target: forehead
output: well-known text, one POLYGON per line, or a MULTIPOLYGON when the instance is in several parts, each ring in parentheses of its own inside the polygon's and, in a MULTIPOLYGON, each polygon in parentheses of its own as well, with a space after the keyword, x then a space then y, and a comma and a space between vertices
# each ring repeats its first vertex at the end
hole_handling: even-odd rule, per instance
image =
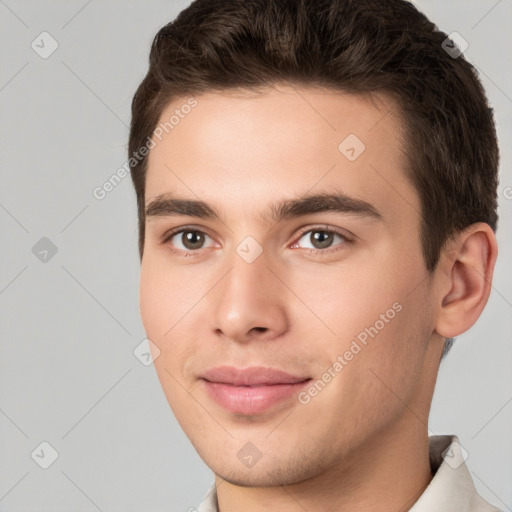
POLYGON ((146 202, 164 193, 206 201, 220 210, 236 209, 245 213, 248 207, 264 210, 265 204, 273 200, 303 195, 307 192, 327 192, 334 188, 353 197, 371 199, 378 208, 419 208, 415 192, 405 176, 407 161, 404 151, 402 127, 396 106, 391 98, 381 94, 366 96, 336 92, 331 90, 282 86, 258 92, 231 90, 175 99, 163 111, 153 136, 154 146, 149 153, 146 182, 146 202))

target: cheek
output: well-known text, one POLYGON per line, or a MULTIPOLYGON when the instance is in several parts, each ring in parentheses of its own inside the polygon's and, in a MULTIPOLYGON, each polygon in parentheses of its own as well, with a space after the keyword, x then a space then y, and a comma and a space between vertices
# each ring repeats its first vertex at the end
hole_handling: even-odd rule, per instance
MULTIPOLYGON (((400 315, 393 306, 401 296, 393 282, 383 283, 383 272, 379 270, 380 275, 374 275, 368 267, 358 269, 353 266, 334 270, 315 273, 300 273, 291 281, 295 283, 294 289, 299 290, 297 294, 316 316, 316 321, 321 320, 329 329, 337 341, 336 349, 341 349, 346 345, 350 345, 351 339, 361 333, 363 340, 365 329, 372 327, 377 322, 378 332, 385 330, 392 321, 400 315), (380 319, 381 315, 385 315, 386 324, 380 319)), ((301 304, 297 306, 304 308, 301 304)))
POLYGON ((193 354, 195 348, 193 338, 196 333, 197 323, 194 318, 198 302, 205 291, 195 286, 193 279, 183 275, 183 272, 172 270, 148 258, 141 267, 139 294, 140 315, 147 336, 160 350, 159 357, 154 361, 154 365, 159 375, 166 369, 171 371, 173 375, 181 372, 186 362, 193 354))
POLYGON ((179 321, 183 314, 178 307, 180 303, 179 296, 179 287, 171 285, 174 280, 170 278, 169 273, 161 270, 145 261, 141 268, 139 293, 140 313, 146 335, 158 348, 158 356, 153 360, 153 365, 165 395, 172 410, 179 409, 180 405, 185 398, 182 394, 182 389, 178 383, 181 379, 181 369, 183 365, 183 361, 186 356, 183 352, 184 344, 180 346, 180 338, 177 334, 181 325, 179 321))
POLYGON ((166 303, 170 298, 167 293, 164 293, 165 288, 162 284, 162 280, 156 279, 157 274, 148 269, 148 265, 143 265, 141 268, 139 294, 139 299, 141 319, 148 337, 158 343, 158 339, 164 331, 163 321, 164 317, 163 313, 166 308, 166 303))
MULTIPOLYGON (((423 279, 422 268, 409 262, 396 270, 386 265, 366 266, 363 272, 354 272, 339 280, 339 290, 323 308, 327 313, 325 320, 336 332, 333 342, 325 345, 333 362, 341 355, 347 354, 348 362, 341 372, 344 377, 336 382, 353 397, 358 397, 362 403, 372 404, 370 408, 377 407, 386 402, 393 403, 393 391, 405 400, 413 390, 432 331, 432 314, 428 289, 425 283, 416 284, 423 279)), ((400 406, 399 400, 395 405, 400 406)))
MULTIPOLYGON (((418 289, 413 295, 408 289, 388 296, 389 301, 395 300, 396 311, 391 315, 391 309, 384 308, 377 313, 384 313, 384 322, 373 321, 371 326, 379 332, 373 338, 369 337, 367 347, 361 352, 364 359, 362 370, 357 377, 363 381, 366 377, 367 395, 376 408, 386 405, 397 412, 403 410, 403 404, 409 402, 412 398, 422 371, 422 365, 432 332, 432 313, 428 300, 428 294, 423 290, 418 289)), ((362 390, 365 382, 360 382, 362 390)))
POLYGON ((149 257, 143 261, 140 274, 139 301, 141 318, 147 333, 151 332, 158 338, 162 339, 171 335, 173 326, 179 322, 180 318, 184 317, 197 299, 194 286, 187 286, 188 280, 178 274, 176 270, 166 268, 154 258, 149 257))

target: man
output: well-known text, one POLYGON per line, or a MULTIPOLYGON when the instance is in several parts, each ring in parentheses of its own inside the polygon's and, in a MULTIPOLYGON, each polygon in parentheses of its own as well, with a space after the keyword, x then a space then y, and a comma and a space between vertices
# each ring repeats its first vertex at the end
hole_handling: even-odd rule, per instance
POLYGON ((493 119, 480 81, 453 43, 408 2, 400 0, 214 0, 198 0, 157 33, 151 50, 150 69, 134 96, 129 146, 131 171, 138 202, 141 267, 140 307, 158 375, 173 413, 201 457, 215 474, 215 481, 199 511, 400 511, 497 511, 477 495, 464 461, 464 452, 456 436, 429 436, 428 416, 440 361, 454 338, 475 324, 489 297, 497 249, 495 236, 498 151, 493 119))

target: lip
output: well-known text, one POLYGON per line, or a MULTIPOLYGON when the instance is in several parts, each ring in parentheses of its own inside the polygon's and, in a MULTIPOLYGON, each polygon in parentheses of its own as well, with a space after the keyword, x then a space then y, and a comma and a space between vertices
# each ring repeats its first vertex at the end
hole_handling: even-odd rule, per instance
POLYGON ((210 369, 201 376, 205 380, 216 383, 229 384, 233 386, 252 386, 267 385, 290 384, 295 384, 310 378, 306 376, 295 376, 281 370, 270 368, 257 366, 240 369, 230 366, 223 366, 210 369))
POLYGON ((237 369, 233 367, 224 366, 210 369, 201 376, 209 396, 220 405, 232 412, 248 415, 262 413, 278 403, 290 398, 299 392, 311 379, 311 377, 295 376, 281 370, 262 367, 251 367, 243 369, 237 369))

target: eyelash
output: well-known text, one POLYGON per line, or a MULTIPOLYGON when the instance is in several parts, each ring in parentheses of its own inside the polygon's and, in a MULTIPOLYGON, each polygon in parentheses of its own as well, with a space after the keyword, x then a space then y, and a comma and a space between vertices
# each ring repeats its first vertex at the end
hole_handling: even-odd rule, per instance
MULTIPOLYGON (((302 229, 296 236, 296 241, 291 245, 295 245, 306 233, 320 231, 325 233, 337 235, 344 240, 334 248, 320 249, 303 248, 307 253, 309 255, 320 255, 331 254, 343 250, 345 246, 351 244, 354 240, 343 232, 326 226, 315 226, 302 229)), ((184 226, 186 227, 181 227, 165 234, 162 241, 162 245, 170 245, 172 252, 182 257, 196 257, 201 249, 184 251, 180 249, 175 249, 169 243, 170 241, 175 235, 186 232, 196 232, 210 236, 203 231, 192 226, 184 226)))

